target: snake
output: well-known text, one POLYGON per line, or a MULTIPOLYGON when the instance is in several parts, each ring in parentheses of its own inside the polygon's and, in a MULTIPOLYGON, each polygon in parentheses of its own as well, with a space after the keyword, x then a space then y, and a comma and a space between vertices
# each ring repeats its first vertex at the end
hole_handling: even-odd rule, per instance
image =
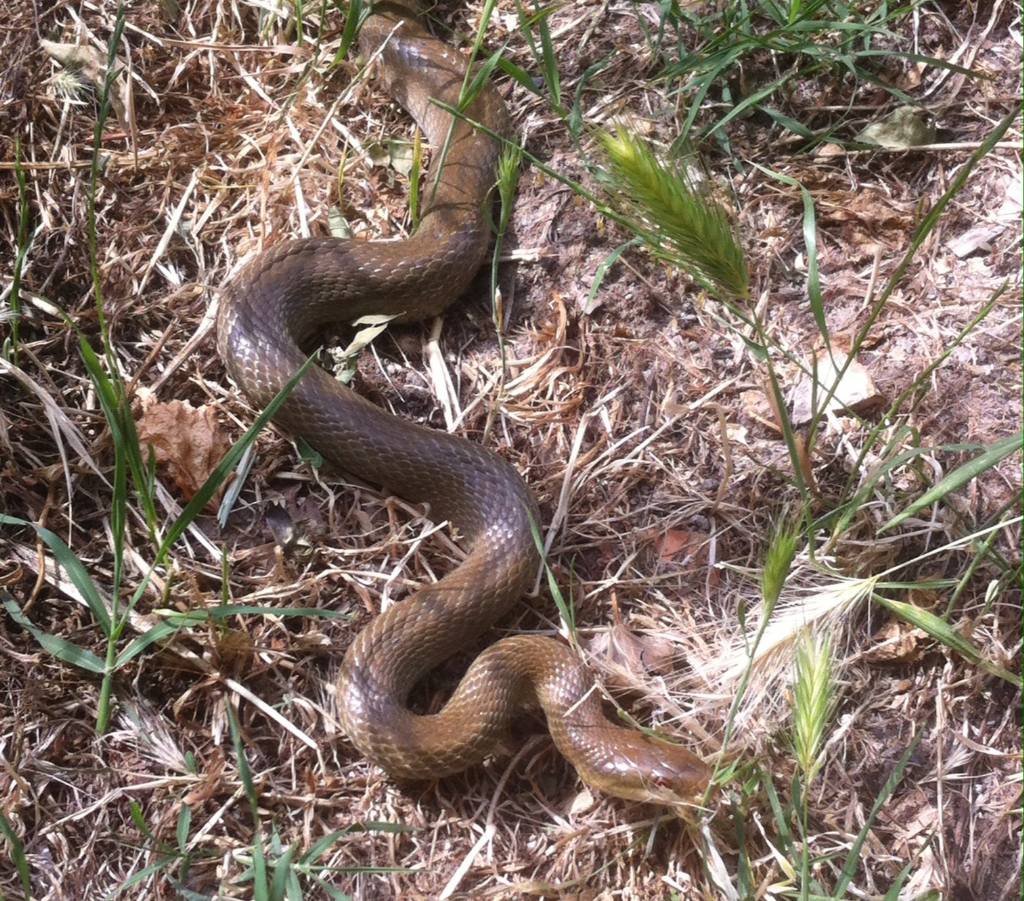
POLYGON ((255 408, 265 408, 286 386, 292 389, 274 415, 275 424, 293 437, 301 437, 331 464, 425 510, 432 521, 449 523, 465 551, 460 563, 435 583, 424 585, 371 620, 348 646, 335 686, 341 726, 357 750, 395 781, 435 780, 478 764, 506 744, 515 718, 540 705, 554 744, 587 785, 616 797, 673 806, 691 804, 709 784, 710 768, 697 754, 653 734, 614 723, 605 715, 601 692, 577 651, 559 637, 514 633, 490 644, 474 658, 445 705, 436 713, 416 713, 408 701, 413 688, 442 662, 470 648, 520 601, 538 574, 540 555, 534 535, 540 518, 537 503, 515 468, 495 452, 463 438, 399 418, 358 395, 321 367, 311 365, 297 382, 293 377, 321 343, 326 329, 370 315, 392 316, 396 322, 415 322, 439 315, 466 290, 488 253, 491 240, 489 201, 509 117, 501 96, 490 84, 467 94, 469 60, 426 30, 415 2, 377 2, 360 28, 359 49, 365 58, 377 61, 386 90, 417 122, 434 154, 423 185, 420 220, 410 236, 396 240, 320 237, 285 240, 259 252, 222 288, 217 316, 217 346, 228 374, 255 408))

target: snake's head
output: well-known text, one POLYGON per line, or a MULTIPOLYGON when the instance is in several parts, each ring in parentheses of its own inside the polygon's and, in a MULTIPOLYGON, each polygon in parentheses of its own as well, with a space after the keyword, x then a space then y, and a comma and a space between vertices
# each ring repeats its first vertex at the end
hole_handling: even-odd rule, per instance
POLYGON ((580 773, 587 783, 607 793, 623 799, 652 803, 673 808, 692 807, 697 804, 711 782, 712 770, 704 761, 681 746, 630 730, 616 729, 617 737, 614 746, 605 745, 600 764, 580 773))

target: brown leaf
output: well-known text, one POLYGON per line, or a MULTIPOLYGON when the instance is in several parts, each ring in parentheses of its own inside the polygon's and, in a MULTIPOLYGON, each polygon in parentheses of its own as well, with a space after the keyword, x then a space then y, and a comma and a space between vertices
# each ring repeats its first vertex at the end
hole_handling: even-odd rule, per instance
POLYGON ((919 661, 924 653, 920 643, 929 636, 924 631, 899 621, 894 620, 886 624, 873 635, 874 646, 865 653, 864 658, 872 662, 883 663, 909 663, 919 661))
POLYGON ((652 675, 663 675, 672 672, 676 649, 670 641, 655 636, 639 634, 622 623, 618 623, 605 632, 598 633, 589 644, 588 649, 595 656, 602 658, 610 670, 608 681, 610 686, 622 688, 635 687, 637 682, 642 682, 652 675))
POLYGON ((230 447, 230 442, 217 420, 215 409, 211 404, 195 408, 187 401, 174 400, 170 402, 144 401, 142 413, 137 425, 140 442, 153 447, 157 463, 173 480, 186 500, 190 500, 213 471, 217 464, 230 447))
POLYGON ((699 566, 706 565, 708 558, 708 542, 710 537, 707 533, 678 529, 668 529, 657 542, 657 550, 660 561, 670 561, 689 562, 699 566))

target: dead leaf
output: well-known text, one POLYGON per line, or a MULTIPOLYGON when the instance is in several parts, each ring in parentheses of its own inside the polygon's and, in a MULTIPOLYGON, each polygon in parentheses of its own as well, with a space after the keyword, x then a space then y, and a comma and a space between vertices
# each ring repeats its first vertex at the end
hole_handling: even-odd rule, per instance
POLYGON ((144 447, 148 445, 154 449, 157 464, 170 476, 186 500, 191 500, 230 447, 230 442, 219 423, 213 405, 205 405, 196 409, 187 401, 174 400, 168 403, 144 400, 142 413, 137 423, 140 442, 144 447))
POLYGON ((822 205, 822 222, 833 223, 860 223, 869 228, 872 234, 877 234, 881 231, 896 233, 905 231, 914 224, 914 211, 904 205, 894 203, 893 199, 879 190, 866 187, 856 192, 842 191, 831 197, 829 202, 822 205))
POLYGON ((710 537, 707 533, 677 529, 670 529, 663 534, 656 545, 660 561, 668 561, 687 562, 699 566, 706 565, 708 558, 708 543, 710 537))
POLYGON ((596 657, 601 658, 609 669, 608 685, 617 688, 635 688, 638 682, 643 682, 653 675, 665 675, 672 671, 676 650, 670 641, 651 635, 638 634, 623 623, 617 623, 608 630, 597 634, 588 644, 588 650, 596 657))
POLYGON ((863 657, 868 661, 882 663, 909 663, 919 661, 923 655, 921 641, 929 638, 924 631, 899 621, 890 621, 873 635, 874 646, 867 650, 863 657))
POLYGON ((1005 230, 1006 226, 999 224, 988 224, 974 227, 962 234, 947 241, 947 246, 958 258, 963 259, 980 249, 987 254, 993 252, 991 242, 1005 230))
POLYGON ((573 799, 569 808, 569 815, 572 817, 578 816, 591 810, 596 802, 593 794, 588 788, 584 787, 573 799))
POLYGON ((896 77, 894 84, 906 93, 916 89, 921 85, 924 74, 927 70, 928 64, 923 62, 919 62, 908 67, 903 73, 896 77))
POLYGON ((1005 181, 1006 193, 1003 201, 996 213, 986 221, 971 228, 962 234, 947 240, 947 247, 959 258, 963 259, 982 249, 986 254, 992 251, 991 242, 1005 231, 1008 226, 1020 220, 1022 187, 1021 173, 1018 173, 1005 181))
POLYGON ((402 175, 408 177, 412 170, 417 151, 416 146, 414 142, 395 140, 388 140, 387 145, 389 160, 392 167, 402 175))
POLYGON ((814 152, 814 156, 825 157, 832 157, 845 155, 847 151, 843 146, 833 143, 824 143, 817 148, 814 152))
MULTIPOLYGON (((810 422, 816 409, 821 412, 823 402, 848 358, 846 354, 833 345, 831 354, 826 350, 819 352, 815 359, 816 380, 811 378, 811 374, 804 374, 791 393, 790 399, 792 422, 796 428, 810 422)), ((859 361, 853 360, 847 368, 826 407, 829 412, 838 413, 849 411, 862 414, 876 408, 883 398, 876 389, 868 371, 859 361)))

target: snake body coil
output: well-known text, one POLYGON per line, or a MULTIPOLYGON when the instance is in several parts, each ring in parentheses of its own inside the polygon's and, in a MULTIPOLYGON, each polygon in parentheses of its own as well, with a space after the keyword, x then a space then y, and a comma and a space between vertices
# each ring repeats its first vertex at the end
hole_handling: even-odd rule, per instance
MULTIPOLYGON (((406 704, 411 689, 426 673, 474 639, 509 610, 536 574, 538 561, 530 526, 537 513, 533 498, 513 467, 489 451, 457 437, 399 420, 349 391, 325 372, 314 367, 295 388, 275 419, 287 432, 302 437, 336 465, 407 500, 428 505, 431 517, 456 526, 469 554, 452 573, 381 614, 358 635, 345 656, 337 687, 343 727, 357 749, 396 778, 435 778, 465 769, 491 753, 521 705, 540 702, 556 745, 588 783, 621 797, 675 803, 694 797, 707 784, 707 766, 685 750, 608 722, 591 677, 573 652, 561 642, 540 636, 505 637, 476 657, 445 708, 433 715, 415 715, 406 704)), ((257 408, 266 405, 304 362, 305 353, 327 323, 348 322, 369 313, 397 315, 402 322, 437 315, 464 290, 485 256, 490 238, 484 204, 495 177, 498 142, 449 115, 430 98, 455 106, 467 69, 463 57, 428 35, 406 3, 377 4, 360 31, 362 52, 377 53, 391 94, 414 116, 435 149, 447 145, 440 177, 425 188, 422 221, 413 236, 393 243, 318 238, 285 242, 259 255, 224 289, 218 321, 218 348, 231 376, 257 408)), ((507 128, 503 101, 488 87, 466 108, 466 117, 499 134, 507 128)))

